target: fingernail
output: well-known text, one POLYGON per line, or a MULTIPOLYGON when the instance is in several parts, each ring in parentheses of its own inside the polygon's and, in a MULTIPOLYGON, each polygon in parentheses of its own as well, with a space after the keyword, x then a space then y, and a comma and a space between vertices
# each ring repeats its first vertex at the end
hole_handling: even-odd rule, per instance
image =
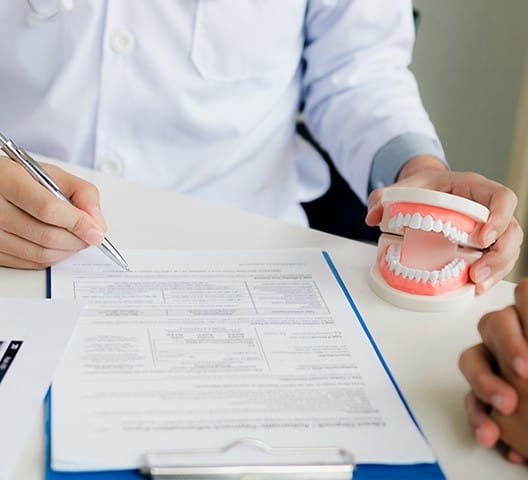
POLYGON ((490 277, 491 273, 491 268, 487 266, 483 266, 478 269, 475 273, 475 279, 476 283, 481 283, 483 282, 490 277))
POLYGON ((518 356, 513 359, 513 368, 516 373, 522 378, 525 378, 527 374, 526 363, 524 359, 518 356))
POLYGON ((504 402, 502 396, 498 394, 493 394, 495 395, 492 395, 490 400, 492 405, 498 410, 502 412, 502 410, 504 406, 504 402))
POLYGON ((494 243, 497 239, 498 235, 496 231, 493 230, 486 233, 484 239, 485 246, 487 247, 494 243))
POLYGON ((104 237, 104 233, 100 230, 95 228, 90 228, 86 233, 83 239, 84 241, 90 245, 97 245, 101 243, 103 241, 104 237))

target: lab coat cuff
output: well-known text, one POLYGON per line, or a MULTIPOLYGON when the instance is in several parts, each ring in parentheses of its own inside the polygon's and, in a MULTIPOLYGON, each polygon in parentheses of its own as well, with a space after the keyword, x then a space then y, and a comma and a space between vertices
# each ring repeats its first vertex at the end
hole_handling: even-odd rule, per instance
POLYGON ((425 134, 410 132, 398 136, 392 139, 379 149, 377 153, 374 155, 370 173, 369 193, 374 189, 379 188, 393 184, 396 180, 398 174, 407 161, 416 156, 421 155, 430 155, 438 158, 449 168, 443 149, 438 139, 429 136, 425 134))

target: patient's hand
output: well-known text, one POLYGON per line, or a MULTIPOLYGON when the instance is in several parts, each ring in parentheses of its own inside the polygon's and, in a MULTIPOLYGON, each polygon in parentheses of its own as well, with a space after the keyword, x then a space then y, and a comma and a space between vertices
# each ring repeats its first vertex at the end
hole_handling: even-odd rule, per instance
POLYGON ((491 415, 499 427, 500 433, 500 439, 513 450, 517 454, 510 452, 508 455, 509 459, 515 463, 522 462, 528 458, 528 380, 519 379, 518 375, 508 375, 504 376, 516 390, 518 397, 518 402, 516 410, 511 415, 505 415, 496 410, 492 410, 491 415))
POLYGON ((56 197, 36 181, 20 165, 5 157, 0 156, 0 266, 31 269, 41 269, 58 262, 87 246, 101 243, 106 227, 99 209, 99 196, 95 186, 52 165, 42 165, 59 185, 66 196, 71 199, 73 205, 56 197))
POLYGON ((472 390, 466 397, 466 409, 469 421, 474 430, 477 441, 484 446, 489 447, 493 446, 500 440, 510 448, 507 454, 509 460, 515 463, 523 463, 528 456, 528 279, 519 283, 515 290, 515 304, 502 310, 485 315, 479 322, 479 331, 484 342, 468 349, 461 355, 459 364, 462 372, 470 384, 472 390))

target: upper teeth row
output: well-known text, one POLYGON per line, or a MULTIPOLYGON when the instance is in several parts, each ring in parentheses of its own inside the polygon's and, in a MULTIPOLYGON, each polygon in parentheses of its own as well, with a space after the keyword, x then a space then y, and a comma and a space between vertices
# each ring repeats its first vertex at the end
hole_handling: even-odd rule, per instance
POLYGON ((453 278, 457 278, 465 269, 465 261, 459 258, 452 261, 439 270, 428 271, 410 268, 402 265, 400 262, 401 247, 397 245, 393 244, 387 249, 386 257, 385 257, 390 270, 396 275, 418 282, 429 282, 433 285, 435 285, 437 281, 442 282, 453 278))
POLYGON ((404 227, 408 227, 412 229, 421 230, 428 232, 433 231, 439 233, 441 232, 447 239, 454 243, 462 243, 466 244, 468 242, 469 234, 460 230, 456 227, 451 225, 451 221, 443 222, 439 219, 434 219, 430 214, 423 217, 418 213, 410 214, 402 214, 401 212, 394 216, 389 220, 389 229, 400 229, 404 227))

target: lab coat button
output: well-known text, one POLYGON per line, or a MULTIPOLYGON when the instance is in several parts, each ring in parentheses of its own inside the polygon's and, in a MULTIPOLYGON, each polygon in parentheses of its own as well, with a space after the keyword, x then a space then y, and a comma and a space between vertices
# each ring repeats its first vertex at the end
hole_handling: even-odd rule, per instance
POLYGON ((122 162, 117 158, 113 156, 106 156, 101 162, 99 166, 99 170, 104 173, 112 175, 121 175, 123 168, 122 162))
POLYGON ((67 12, 71 11, 74 7, 74 0, 60 0, 58 3, 58 10, 61 12, 67 12))
POLYGON ((135 38, 132 33, 124 29, 120 29, 113 32, 110 39, 110 44, 112 49, 115 53, 122 54, 130 54, 134 50, 135 44, 135 38))

